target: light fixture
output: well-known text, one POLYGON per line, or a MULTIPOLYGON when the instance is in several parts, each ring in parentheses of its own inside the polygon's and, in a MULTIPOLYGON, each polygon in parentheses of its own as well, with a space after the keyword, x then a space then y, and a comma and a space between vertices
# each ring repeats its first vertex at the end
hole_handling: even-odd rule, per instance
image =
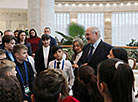
POLYGON ((76 23, 77 21, 77 19, 76 18, 72 18, 71 21, 72 22, 76 23))
POLYGON ((73 7, 76 6, 74 3, 72 5, 73 7))
POLYGON ((67 2, 65 5, 66 7, 70 5, 68 4, 67 2))
POLYGON ((96 6, 95 2, 92 6, 96 7, 94 6, 96 6))
POLYGON ((80 7, 84 6, 80 3, 79 6, 80 7))
POLYGON ((89 7, 90 5, 88 3, 84 6, 89 7))
POLYGON ((115 4, 114 2, 113 6, 117 6, 116 2, 115 4))
POLYGON ((59 2, 58 6, 62 6, 61 2, 60 4, 59 2))
POLYGON ((108 7, 111 5, 108 3, 105 5, 108 7))
POLYGON ((101 7, 104 5, 102 3, 98 5, 101 7))
POLYGON ((135 3, 133 4, 137 6, 138 4, 136 1, 135 3))
POLYGON ((110 18, 106 18, 105 21, 106 22, 111 22, 111 19, 110 18))
POLYGON ((129 2, 126 4, 129 6, 132 4, 129 2))
POLYGON ((120 6, 124 6, 124 3, 120 3, 120 6))

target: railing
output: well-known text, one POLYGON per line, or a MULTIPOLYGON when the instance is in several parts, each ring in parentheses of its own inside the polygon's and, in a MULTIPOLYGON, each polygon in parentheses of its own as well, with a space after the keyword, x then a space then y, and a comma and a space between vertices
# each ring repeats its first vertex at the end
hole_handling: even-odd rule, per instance
MULTIPOLYGON (((138 49, 138 47, 128 46, 113 46, 116 47, 124 48, 131 49, 138 49)), ((71 48, 73 46, 71 45, 61 45, 61 47, 66 48, 71 48)))

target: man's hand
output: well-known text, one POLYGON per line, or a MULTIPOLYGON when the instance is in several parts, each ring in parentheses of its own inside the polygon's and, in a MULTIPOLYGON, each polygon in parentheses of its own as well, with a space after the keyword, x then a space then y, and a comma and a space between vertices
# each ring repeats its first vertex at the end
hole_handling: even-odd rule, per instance
POLYGON ((72 66, 73 68, 77 68, 80 67, 76 64, 73 64, 72 66))
POLYGON ((87 66, 88 64, 89 63, 85 63, 80 66, 87 66))

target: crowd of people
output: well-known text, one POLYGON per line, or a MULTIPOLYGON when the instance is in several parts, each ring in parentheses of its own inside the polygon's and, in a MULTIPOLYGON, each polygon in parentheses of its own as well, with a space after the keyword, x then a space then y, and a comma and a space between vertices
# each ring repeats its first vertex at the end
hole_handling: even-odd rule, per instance
POLYGON ((27 38, 26 32, 22 30, 18 30, 14 31, 14 33, 10 30, 6 30, 3 35, 1 31, 0 40, 0 98, 0 102, 135 102, 134 89, 134 81, 135 81, 132 69, 128 64, 128 59, 126 50, 122 48, 115 48, 109 44, 103 41, 100 37, 101 36, 100 31, 97 27, 93 26, 86 29, 85 36, 87 43, 85 46, 81 38, 75 38, 72 43, 74 53, 71 60, 68 60, 66 55, 62 47, 58 45, 55 39, 51 35, 51 30, 48 26, 44 28, 44 34, 39 38, 35 29, 30 29, 29 34, 29 38, 27 38))

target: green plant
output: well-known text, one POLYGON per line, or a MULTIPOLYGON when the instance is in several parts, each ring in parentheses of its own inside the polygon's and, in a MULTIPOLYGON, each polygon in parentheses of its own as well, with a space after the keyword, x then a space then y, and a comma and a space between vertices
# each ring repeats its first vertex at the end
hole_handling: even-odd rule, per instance
MULTIPOLYGON (((132 50, 128 50, 128 57, 131 57, 136 59, 136 62, 138 62, 138 49, 132 49, 134 50, 130 49, 132 50)), ((129 46, 133 46, 138 47, 138 41, 137 41, 133 39, 132 39, 130 43, 125 45, 129 46)))
POLYGON ((67 31, 68 29, 68 35, 69 33, 68 37, 67 34, 63 34, 62 32, 56 31, 55 32, 63 37, 61 41, 58 40, 58 38, 56 38, 59 44, 66 45, 71 45, 73 41, 73 39, 78 37, 82 39, 84 42, 85 44, 86 41, 84 35, 85 31, 83 26, 79 25, 80 24, 71 23, 68 27, 67 31))
POLYGON ((137 46, 138 48, 138 40, 136 43, 136 40, 132 39, 130 43, 125 45, 130 46, 137 46))

